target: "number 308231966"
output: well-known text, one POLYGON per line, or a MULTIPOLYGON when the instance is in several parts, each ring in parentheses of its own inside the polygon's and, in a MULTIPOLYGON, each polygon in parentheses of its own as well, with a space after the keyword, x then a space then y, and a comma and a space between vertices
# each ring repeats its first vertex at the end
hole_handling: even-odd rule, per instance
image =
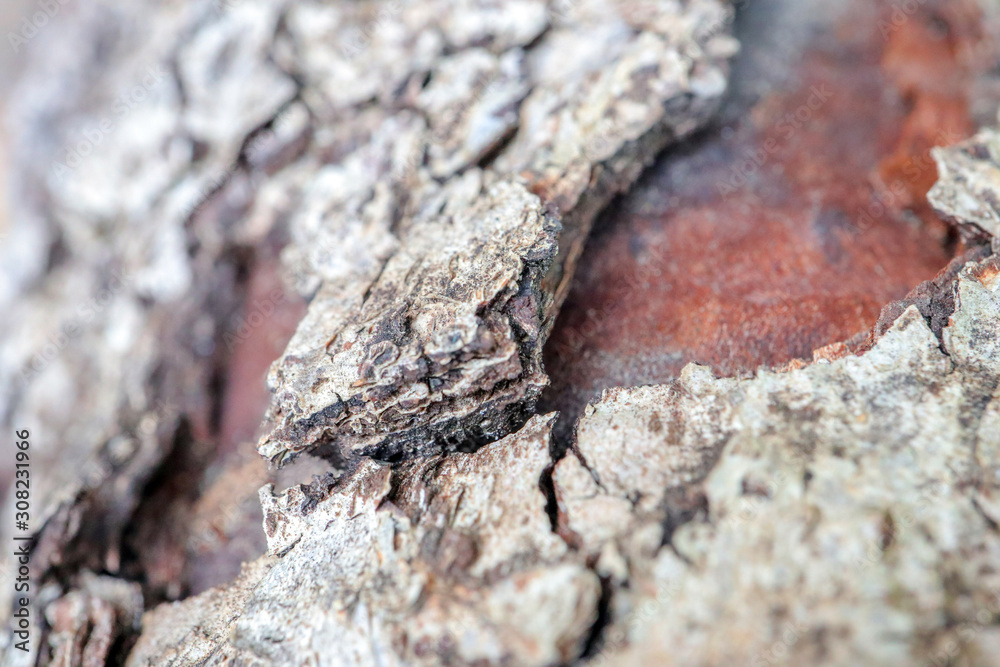
POLYGON ((14 432, 18 439, 16 443, 15 466, 15 496, 16 500, 15 507, 16 511, 15 520, 20 528, 22 522, 29 521, 30 497, 29 440, 30 432, 26 429, 14 432))

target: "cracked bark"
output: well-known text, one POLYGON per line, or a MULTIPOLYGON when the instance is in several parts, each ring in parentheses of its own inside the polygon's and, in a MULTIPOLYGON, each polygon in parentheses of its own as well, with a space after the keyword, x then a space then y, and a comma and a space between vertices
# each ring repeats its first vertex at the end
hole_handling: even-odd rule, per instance
MULTIPOLYGON (((13 322, 80 321, 59 354, 26 373, 46 342, 5 325, 12 352, 1 357, 5 421, 64 445, 39 448, 35 556, 35 652, 27 657, 4 644, 4 664, 519 664, 729 664, 735 660, 819 664, 916 664, 940 657, 987 665, 998 649, 1000 522, 1000 260, 995 253, 996 131, 937 153, 942 175, 931 202, 970 230, 968 254, 898 304, 889 304, 866 345, 817 350, 815 361, 724 379, 693 363, 668 385, 612 389, 585 411, 566 455, 551 442, 556 415, 532 415, 545 376, 540 354, 596 213, 631 184, 658 149, 703 125, 719 99, 732 46, 720 4, 691 2, 566 3, 389 3, 239 3, 218 13, 207 4, 81 7, 79 21, 38 37, 71 46, 94 39, 120 57, 108 80, 122 84, 153 60, 169 73, 161 90, 120 124, 121 140, 105 144, 65 182, 45 177, 56 154, 25 140, 22 209, 41 223, 15 227, 15 246, 33 260, 7 270, 15 287, 2 295, 13 322), (270 377, 274 395, 259 450, 274 462, 320 455, 339 466, 299 485, 294 464, 282 477, 229 450, 253 446, 230 435, 239 386, 219 387, 247 346, 233 320, 251 322, 257 273, 282 243, 283 272, 310 303, 270 377), (254 523, 263 524, 266 553, 245 563, 234 580, 199 592, 191 563, 248 558, 219 544, 254 523), (165 21, 156 31, 103 35, 111 11, 126 23, 151 12, 165 21), (118 267, 127 277, 95 316, 83 319, 76 307, 110 284, 118 267), (65 391, 77 396, 73 411, 52 405, 65 391), (186 524, 194 507, 208 526, 196 531, 186 524), (258 516, 243 502, 261 484, 258 516), (157 535, 160 503, 170 509, 157 535)), ((27 81, 23 113, 38 134, 101 114, 99 105, 27 81)), ((88 62, 61 63, 66 81, 90 70, 88 62)))
MULTIPOLYGON (((491 443, 525 420, 547 380, 541 367, 541 351, 596 213, 636 179, 641 169, 668 142, 685 136, 708 119, 725 86, 724 58, 732 52, 731 40, 710 30, 725 18, 719 5, 701 2, 687 8, 642 3, 614 5, 574 2, 546 28, 544 12, 510 13, 520 39, 443 56, 439 65, 394 73, 406 91, 394 109, 348 118, 345 132, 371 139, 336 166, 322 169, 291 226, 313 245, 297 244, 287 251, 302 280, 316 290, 306 316, 269 380, 276 397, 268 418, 274 425, 258 446, 262 455, 280 464, 308 450, 339 460, 362 454, 390 461, 491 443)), ((403 42, 423 25, 405 10, 396 18, 405 24, 403 42)))

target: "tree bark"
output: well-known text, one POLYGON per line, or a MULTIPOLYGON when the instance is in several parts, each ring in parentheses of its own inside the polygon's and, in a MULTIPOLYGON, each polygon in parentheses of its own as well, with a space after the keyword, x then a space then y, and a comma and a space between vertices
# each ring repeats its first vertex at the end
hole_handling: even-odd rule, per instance
MULTIPOLYGON (((714 0, 334 2, 96 3, 73 7, 34 38, 37 51, 16 106, 19 221, 5 243, 0 405, 7 429, 31 431, 32 473, 30 651, 19 651, 12 617, 3 664, 253 665, 616 664, 991 664, 1000 646, 1000 267, 996 202, 1000 200, 1000 135, 993 129, 935 154, 942 175, 929 200, 963 230, 964 252, 939 277, 886 309, 865 344, 818 349, 813 360, 728 379, 692 363, 670 384, 607 390, 581 417, 568 450, 552 439, 557 413, 537 414, 536 401, 547 381, 541 354, 595 218, 663 148, 703 128, 722 100, 736 41, 729 35, 733 9, 714 0), (255 455, 244 424, 258 421, 268 396, 242 386, 241 369, 271 361, 269 405, 255 455)), ((19 607, 12 585, 3 585, 3 610, 19 607)), ((18 567, 7 557, 8 584, 18 567)))

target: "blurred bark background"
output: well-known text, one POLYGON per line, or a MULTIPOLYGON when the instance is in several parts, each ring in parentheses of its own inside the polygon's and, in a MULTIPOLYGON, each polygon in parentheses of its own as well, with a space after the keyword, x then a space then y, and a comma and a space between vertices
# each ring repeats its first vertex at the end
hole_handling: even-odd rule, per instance
MULTIPOLYGON (((10 222, 9 217, 7 184, 9 168, 7 147, 8 143, 6 123, 0 129, 0 234, 8 233, 10 222)), ((19 68, 23 63, 23 58, 11 48, 4 48, 0 54, 0 81, 5 82, 5 88, 8 92, 0 96, 0 112, 5 115, 10 91, 16 79, 19 68)), ((0 29, 6 34, 17 29, 18 25, 25 15, 30 4, 27 0, 15 0, 0 7, 0 29)))

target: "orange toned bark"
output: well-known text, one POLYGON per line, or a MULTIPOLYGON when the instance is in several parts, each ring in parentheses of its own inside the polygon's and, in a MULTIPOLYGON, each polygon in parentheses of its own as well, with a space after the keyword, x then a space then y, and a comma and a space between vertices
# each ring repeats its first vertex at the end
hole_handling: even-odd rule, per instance
POLYGON ((731 110, 741 121, 662 161, 650 176, 609 215, 586 248, 573 289, 547 348, 546 367, 553 380, 542 407, 576 413, 604 387, 667 381, 691 361, 709 364, 722 375, 812 358, 813 350, 863 334, 875 324, 881 308, 937 274, 955 254, 953 235, 926 204, 926 192, 937 176, 928 148, 961 140, 974 130, 964 92, 977 74, 975 14, 966 2, 928 4, 892 30, 885 29, 890 8, 856 0, 840 16, 839 23, 808 42, 788 85, 765 95, 749 108, 731 110))

